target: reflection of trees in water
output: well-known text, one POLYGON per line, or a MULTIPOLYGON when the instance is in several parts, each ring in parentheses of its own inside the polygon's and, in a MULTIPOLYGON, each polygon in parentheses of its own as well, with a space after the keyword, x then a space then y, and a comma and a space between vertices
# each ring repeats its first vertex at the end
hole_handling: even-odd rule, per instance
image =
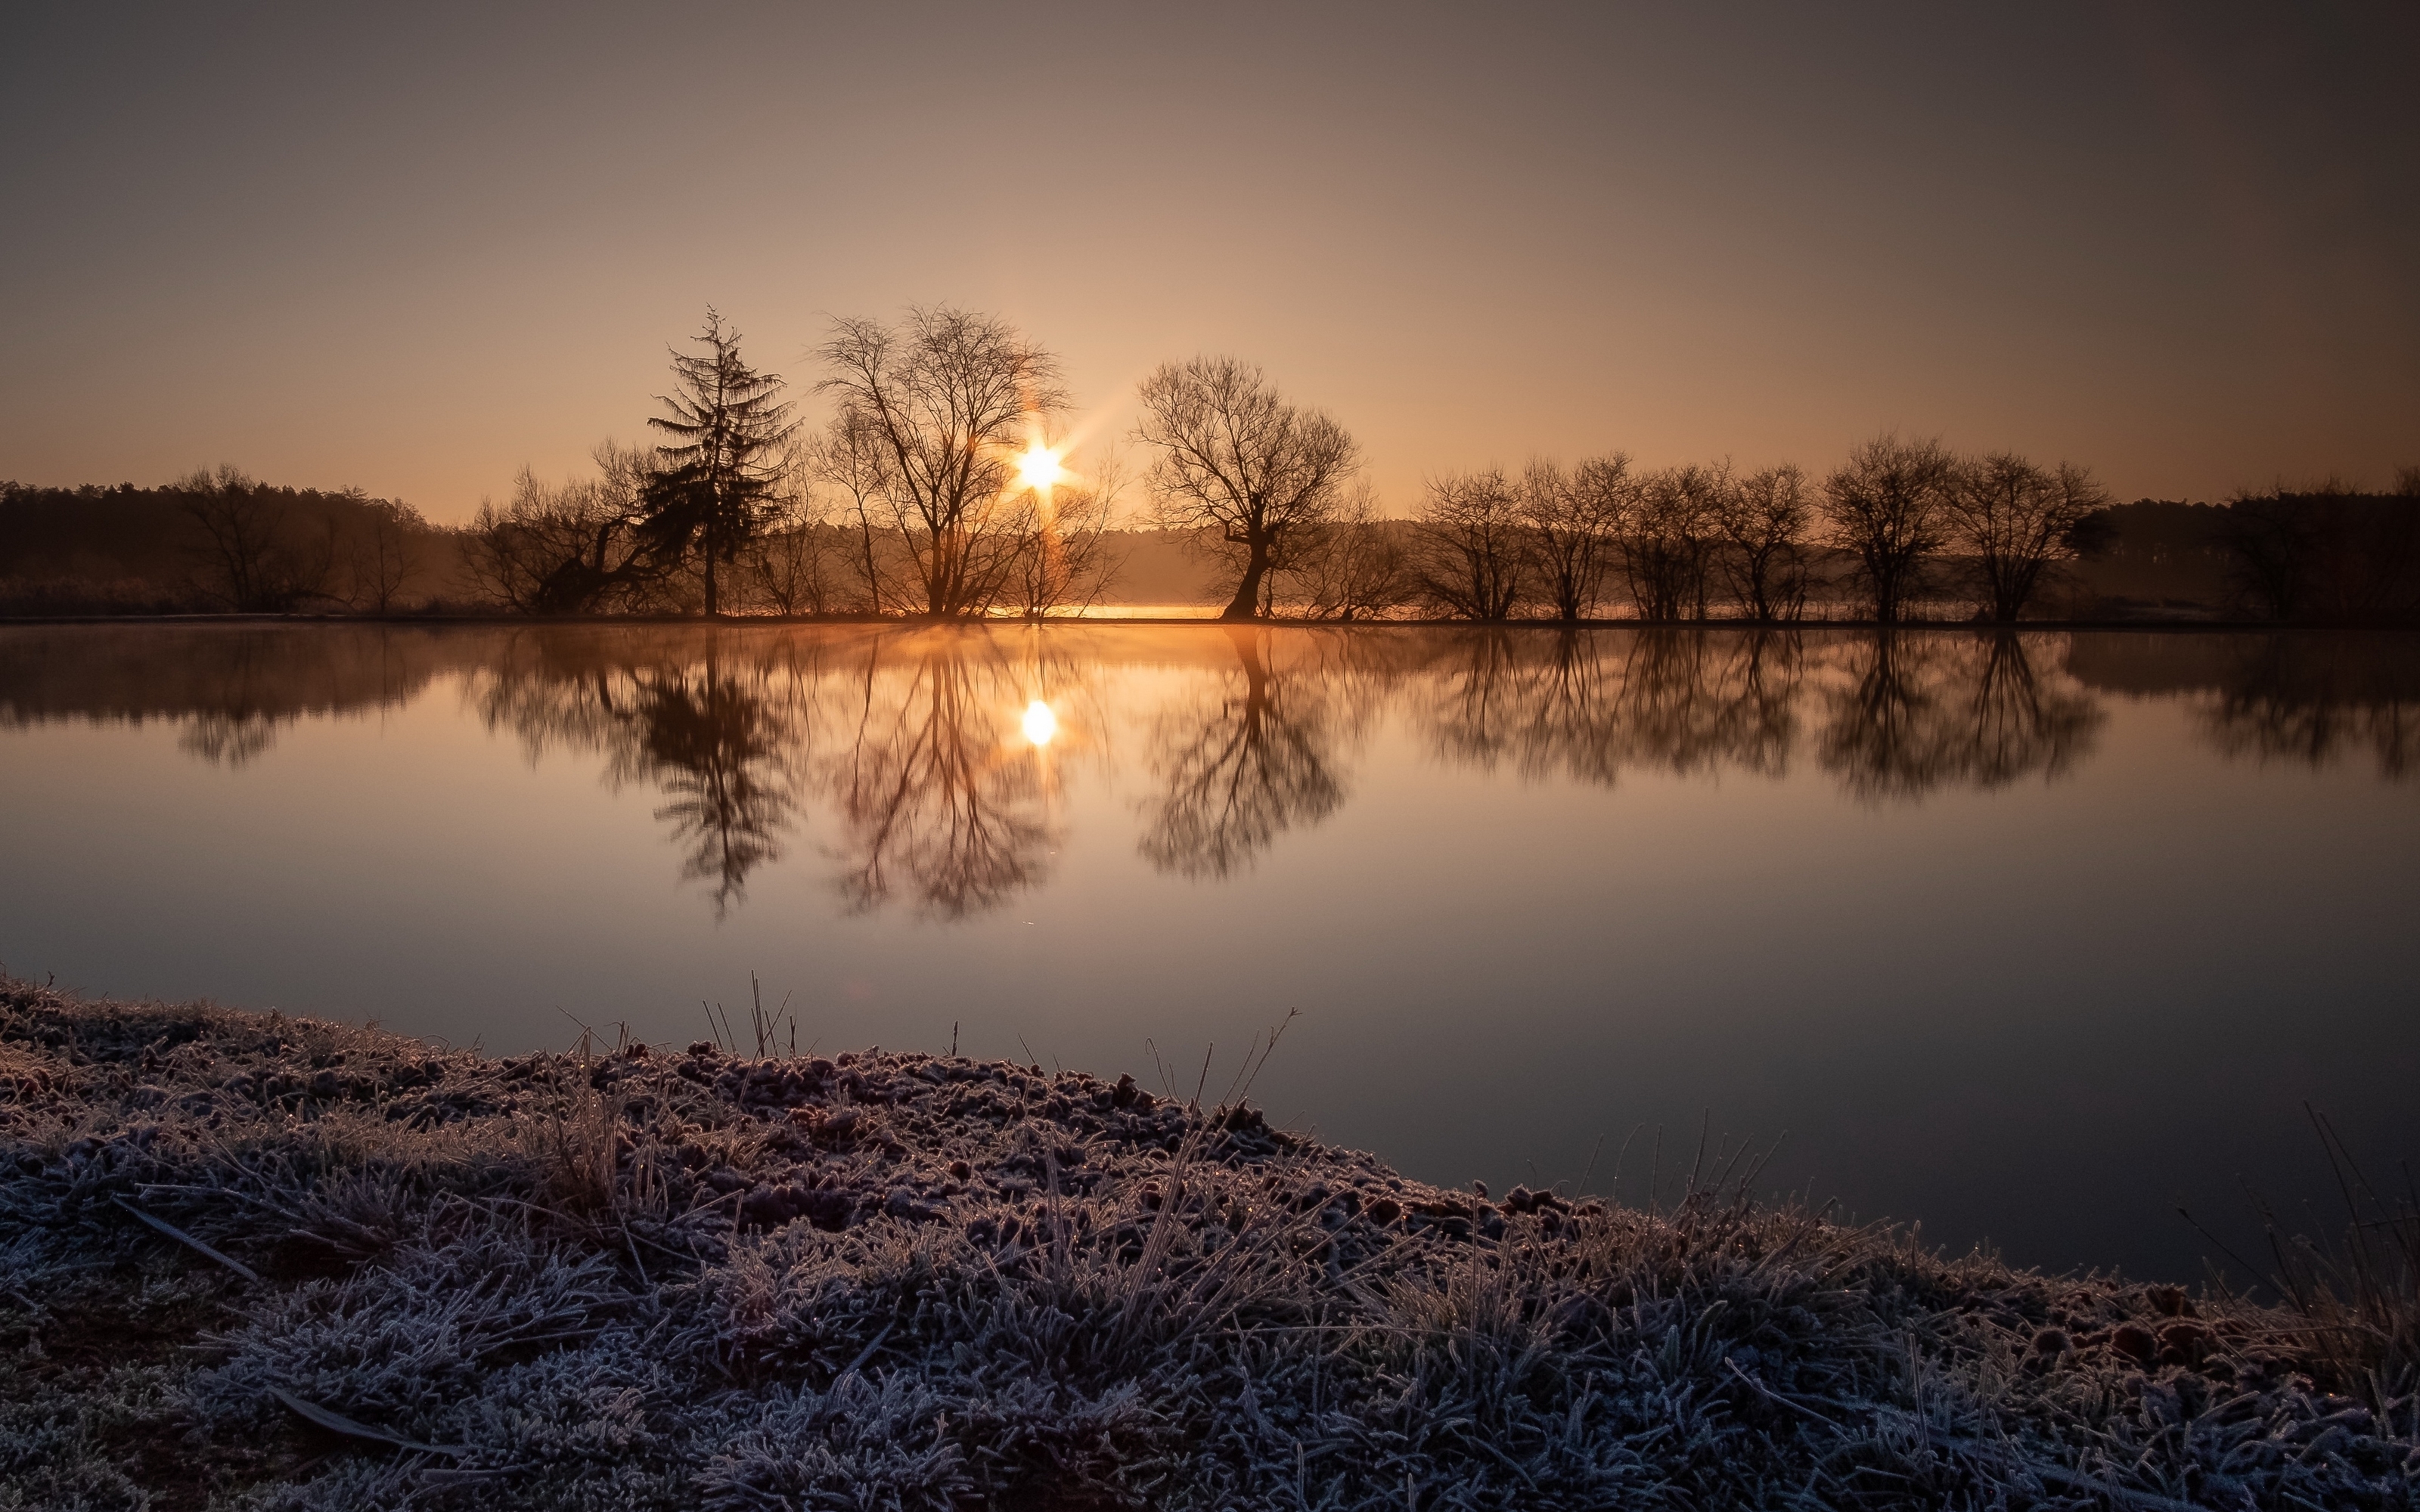
POLYGON ((1847 682, 1828 691, 1825 721, 1819 738, 1819 760, 1854 795, 1868 801, 1911 800, 1948 784, 1990 791, 2036 773, 2055 778, 2088 752, 2105 715, 2094 700, 2068 678, 2038 675, 2022 637, 2006 632, 1986 637, 1895 631, 1861 639, 1850 655, 1847 682))
POLYGON ((158 718, 179 728, 178 748, 212 764, 241 767, 271 749, 282 732, 306 718, 399 705, 417 694, 446 663, 454 646, 429 631, 377 625, 119 625, 12 627, 0 646, 0 729, 23 728, 63 718, 138 724, 158 718))
POLYGON ((1622 762, 1681 775, 1730 768, 1776 776, 1786 769, 1796 727, 1795 702, 1801 673, 1798 638, 1772 631, 1700 633, 1659 629, 1639 635, 1625 656, 1620 693, 1622 762))
POLYGON ((1931 638, 1884 632, 1865 640, 1853 654, 1850 685, 1830 691, 1826 719, 1819 739, 1819 760, 1824 768, 1838 775, 1849 791, 1866 800, 1919 796, 1939 783, 1949 772, 1949 723, 1943 716, 1939 668, 1931 638))
POLYGON ((630 739, 613 752, 614 771, 655 780, 667 799, 654 816, 671 824, 675 840, 689 847, 681 876, 709 883, 719 913, 740 896, 750 871, 779 856, 778 839, 796 805, 787 757, 797 738, 767 703, 710 662, 692 675, 651 678, 642 683, 630 739))
POLYGON ((2420 662, 2411 639, 2381 634, 2286 633, 2249 637, 2232 644, 2221 685, 2202 718, 2211 744, 2226 755, 2325 767, 2368 750, 2381 778, 2401 781, 2420 769, 2420 662))
POLYGON ((1821 703, 1814 755, 1855 795, 1869 799, 1910 799, 1946 784, 1994 788, 2034 772, 2055 776, 2088 749, 2102 714, 2071 679, 2040 675, 2019 637, 1896 633, 1857 639, 1841 653, 1810 656, 1807 638, 1796 630, 1653 629, 1629 631, 1468 630, 1443 640, 1424 671, 1414 717, 1447 760, 1490 771, 1507 763, 1528 779, 1554 777, 1610 787, 1626 769, 1684 775, 1733 771, 1777 777, 1785 773, 1803 738, 1809 698, 1821 703))
POLYGON ((1526 778, 1555 776, 1610 787, 1626 767, 1686 773, 1728 766, 1776 774, 1785 767, 1795 727, 1794 706, 1802 659, 1796 636, 1774 631, 1725 632, 1657 629, 1634 632, 1495 630, 1458 632, 1426 671, 1427 692, 1416 713, 1436 750, 1450 761, 1491 771, 1507 761, 1526 778))
POLYGON ((299 720, 299 714, 277 715, 256 710, 205 710, 191 717, 178 738, 178 749, 211 763, 234 768, 242 767, 271 748, 283 728, 299 720))
MULTIPOLYGON (((987 629, 918 631, 868 641, 854 675, 854 732, 828 761, 825 779, 841 821, 842 890, 858 909, 872 909, 904 891, 925 909, 951 918, 991 908, 1043 880, 1059 837, 1048 809, 1051 769, 1045 754, 1016 734, 1016 716, 1042 680, 1012 659, 987 629)), ((1075 669, 1060 666, 1063 686, 1075 669)))
POLYGON ((1296 825, 1315 825, 1342 805, 1345 791, 1336 773, 1338 735, 1358 729, 1376 687, 1384 685, 1388 641, 1339 640, 1330 632, 1306 632, 1280 638, 1254 627, 1229 628, 1237 664, 1190 703, 1161 711, 1153 729, 1151 766, 1161 789, 1148 814, 1140 850, 1158 870, 1192 878, 1222 878, 1247 867, 1281 833, 1296 825))
POLYGON ((215 764, 240 768, 270 751, 283 733, 307 717, 400 705, 426 685, 433 670, 426 633, 350 626, 331 633, 304 628, 269 627, 203 634, 195 654, 183 658, 178 676, 191 679, 181 690, 185 723, 178 748, 215 764))
POLYGON ((666 799, 654 812, 684 850, 681 877, 707 884, 719 915, 742 899, 748 875, 781 855, 781 840, 798 809, 814 667, 796 660, 796 645, 729 656, 710 639, 680 650, 618 656, 609 641, 534 642, 530 657, 503 656, 473 692, 473 702, 489 728, 511 728, 534 758, 553 748, 601 752, 610 787, 654 786, 666 799))
POLYGON ((289 723, 403 703, 440 675, 463 676, 470 707, 529 749, 600 757, 607 781, 654 791, 682 870, 726 909, 786 850, 808 805, 830 803, 840 890, 860 909, 899 902, 948 918, 991 909, 1045 880, 1061 828, 1054 806, 1063 773, 1103 750, 1105 667, 1187 665, 1207 643, 1215 660, 1184 671, 1171 701, 1141 723, 1154 792, 1141 805, 1140 853, 1160 872, 1202 879, 1236 874, 1287 832, 1320 824, 1344 805, 1352 749, 1381 710, 1401 708, 1416 736, 1453 764, 1610 787, 1623 772, 1782 774, 1803 754, 1869 802, 1908 801, 1945 787, 1991 788, 2067 771, 2090 754, 2103 717, 2091 687, 2201 698, 2204 738, 2221 752, 2317 766, 2368 758, 2390 779, 2420 770, 2420 641, 2385 633, 2068 638, 1905 628, 1882 636, 1790 629, 1208 629, 1138 639, 1117 630, 556 626, 512 630, 361 627, 27 627, 0 634, 0 729, 58 721, 174 721, 185 751, 227 765, 256 759, 289 723), (1058 711, 1060 737, 1037 751, 1016 727, 1032 698, 1058 711))
POLYGON ((782 855, 801 806, 814 796, 831 803, 841 892, 860 910, 904 898, 946 918, 989 909, 1043 880, 1059 834, 1047 808, 1075 732, 1098 726, 1091 671, 1071 659, 975 626, 910 630, 785 631, 686 632, 656 640, 542 635, 495 663, 473 699, 489 727, 512 729, 534 756, 553 748, 602 752, 609 783, 653 785, 666 799, 656 810, 684 848, 683 877, 707 882, 720 910, 740 901, 749 875, 782 855), (1030 699, 1047 693, 1068 733, 1045 754, 1021 736, 1016 720, 1030 699))
POLYGON ((2070 678, 2040 675, 2019 635, 2001 631, 1984 642, 1980 669, 1973 684, 1962 779, 1978 788, 2000 787, 2039 772, 2047 779, 2064 776, 2090 750, 2106 716, 2100 704, 2070 678))

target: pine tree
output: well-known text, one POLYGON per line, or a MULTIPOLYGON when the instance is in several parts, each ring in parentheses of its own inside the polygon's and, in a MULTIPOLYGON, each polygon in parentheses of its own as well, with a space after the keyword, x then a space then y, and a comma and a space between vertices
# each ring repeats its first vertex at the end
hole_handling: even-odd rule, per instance
POLYGON ((775 505, 776 471, 770 455, 797 430, 788 420, 792 406, 779 398, 783 379, 751 369, 740 357, 739 335, 710 308, 701 341, 711 355, 673 357, 676 393, 656 396, 669 413, 647 422, 673 440, 656 448, 659 465, 646 490, 644 530, 660 561, 676 563, 694 549, 702 556, 706 615, 718 613, 717 563, 731 562, 764 528, 775 505))

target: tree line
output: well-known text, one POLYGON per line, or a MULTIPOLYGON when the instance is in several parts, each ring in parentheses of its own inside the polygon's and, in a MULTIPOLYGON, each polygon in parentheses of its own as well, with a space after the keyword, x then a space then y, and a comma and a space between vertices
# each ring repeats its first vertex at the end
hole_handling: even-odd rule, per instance
POLYGON ((353 489, 326 490, 269 486, 232 467, 197 471, 159 487, 39 488, 0 482, 0 612, 22 614, 389 612, 425 601, 417 592, 445 580, 455 538, 407 505, 353 489))
MULTIPOLYGON (((1137 481, 1111 447, 1077 468, 1066 432, 1074 406, 1057 357, 1000 316, 933 307, 892 322, 843 317, 817 351, 831 413, 817 426, 800 421, 782 378, 748 363, 738 332, 710 309, 695 353, 675 353, 651 446, 599 445, 589 476, 550 483, 524 468, 504 502, 483 501, 468 528, 444 532, 390 501, 267 488, 229 468, 188 477, 167 490, 188 566, 182 603, 249 612, 393 611, 415 586, 530 614, 1042 615, 1089 607, 1112 591, 1122 561, 1115 517, 1131 482, 1140 481, 1139 521, 1181 539, 1203 559, 1230 621, 1405 619, 1789 623, 1843 602, 1877 624, 1959 617, 2011 624, 2037 610, 2070 563, 2118 555, 2153 517, 2113 501, 2086 467, 2001 453, 1958 455, 1935 440, 1881 435, 1818 477, 1792 463, 1744 471, 1726 461, 1642 469, 1622 452, 1428 478, 1408 519, 1383 516, 1354 437, 1328 412, 1287 399, 1257 366, 1229 356, 1166 363, 1142 380, 1129 444, 1146 459, 1137 481)), ((2193 554, 2216 564, 2213 594, 2229 611, 2268 620, 2395 621, 2420 616, 2420 469, 2405 469, 2391 495, 2363 495, 2337 486, 2243 496, 2193 526, 2193 554)), ((47 501, 106 516, 116 495, 0 489, 0 603, 23 612, 45 607, 8 538, 47 501)), ((75 594, 53 591, 48 608, 71 612, 75 594)))

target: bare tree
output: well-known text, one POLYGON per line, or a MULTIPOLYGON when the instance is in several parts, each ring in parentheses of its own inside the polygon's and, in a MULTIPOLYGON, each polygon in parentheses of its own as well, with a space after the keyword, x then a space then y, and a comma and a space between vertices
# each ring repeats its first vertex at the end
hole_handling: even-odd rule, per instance
POLYGON ((749 598, 782 616, 820 615, 831 612, 839 604, 842 583, 848 570, 844 559, 845 534, 820 515, 812 493, 789 494, 775 503, 756 539, 744 551, 738 563, 749 598))
POLYGON ((2110 501, 2086 469, 2062 462, 2055 471, 2042 469, 2013 454, 1998 452, 1961 467, 1946 503, 1952 542, 1973 555, 1991 619, 2003 624, 2018 620, 2051 562, 2073 555, 2071 537, 2086 517, 2110 501))
POLYGON ((1616 453, 1583 462, 1569 473, 1552 462, 1531 461, 1518 485, 1518 514, 1528 533, 1532 576, 1540 598, 1551 607, 1557 618, 1569 622, 1592 617, 1619 532, 1637 492, 1626 454, 1616 453))
POLYGON ((662 576, 639 530, 645 517, 644 489, 653 474, 652 458, 646 451, 605 441, 594 449, 597 476, 548 485, 526 467, 518 474, 512 500, 502 509, 483 500, 465 543, 466 563, 474 583, 489 596, 526 613, 561 613, 652 607, 659 600, 662 576))
POLYGON ((1522 501, 1500 468, 1432 480, 1417 517, 1420 548, 1419 571, 1422 593, 1434 603, 1452 615, 1481 621, 1499 621, 1508 618, 1523 594, 1523 557, 1526 546, 1522 501))
POLYGON ((334 554, 332 532, 307 532, 292 517, 285 492, 265 486, 232 466, 223 465, 215 471, 197 471, 176 484, 183 512, 199 530, 195 555, 202 570, 202 590, 237 612, 287 612, 312 599, 325 599, 334 554))
POLYGON ((1854 555, 1875 621, 1887 625, 1900 621, 1918 588, 1923 563, 1949 539, 1948 505, 1955 496, 1959 471, 1954 460, 1936 440, 1905 440, 1888 434, 1853 448, 1849 460, 1825 481, 1821 507, 1834 544, 1854 555))
POLYGON ((418 544, 430 532, 427 521, 408 506, 381 500, 364 500, 362 513, 349 532, 347 572, 350 586, 345 600, 350 608, 385 615, 394 609, 403 590, 427 568, 418 544))
POLYGON ((1785 463, 1738 478, 1719 494, 1714 522, 1730 548, 1722 560, 1731 588, 1751 619, 1762 624, 1801 618, 1807 590, 1806 541, 1815 509, 1802 470, 1785 463))
POLYGON ((792 435, 772 466, 773 486, 762 530, 743 549, 738 561, 740 586, 748 601, 783 616, 820 615, 832 612, 843 605, 853 574, 848 559, 848 532, 831 520, 832 501, 825 478, 824 440, 821 436, 792 435))
POLYGON ((883 460, 863 475, 868 573, 878 584, 884 566, 873 540, 877 517, 896 564, 914 590, 914 606, 931 616, 973 616, 993 608, 1011 579, 1021 543, 1010 509, 1016 442, 1045 428, 1070 406, 1056 359, 1001 318, 945 308, 913 309, 897 327, 862 319, 842 319, 821 354, 834 373, 817 387, 838 394, 843 436, 870 442, 883 460))
POLYGON ((1029 618, 1038 618, 1058 609, 1085 608, 1098 601, 1114 578, 1123 559, 1112 544, 1109 522, 1126 480, 1122 459, 1111 453, 1091 466, 1083 475, 1068 474, 1054 482, 1028 484, 1011 499, 1003 528, 1016 542, 1005 601, 1029 618))
POLYGON ((1403 522, 1379 518, 1374 493, 1363 485, 1350 491, 1328 517, 1295 533, 1283 572, 1289 598, 1309 619, 1350 621, 1385 617, 1412 600, 1418 589, 1403 522))
POLYGON ((1707 568, 1717 527, 1717 504, 1728 486, 1727 472, 1719 468, 1690 464, 1658 471, 1641 478, 1623 518, 1621 544, 1624 571, 1641 619, 1655 621, 1707 618, 1707 568))
POLYGON ((856 579, 860 609, 867 613, 908 612, 913 606, 895 592, 902 573, 885 568, 885 558, 893 554, 886 508, 893 494, 892 453, 880 428, 868 414, 845 409, 830 423, 814 449, 815 485, 832 491, 839 530, 848 537, 845 549, 850 574, 856 579))
POLYGON ((1164 364, 1142 382, 1140 393, 1143 413, 1135 435, 1159 451, 1148 476, 1159 527, 1211 537, 1243 557, 1240 579, 1221 619, 1246 622, 1261 612, 1264 579, 1281 559, 1290 538, 1332 517, 1358 464, 1357 449, 1349 435, 1326 414, 1285 403, 1259 368, 1232 358, 1199 358, 1164 364))

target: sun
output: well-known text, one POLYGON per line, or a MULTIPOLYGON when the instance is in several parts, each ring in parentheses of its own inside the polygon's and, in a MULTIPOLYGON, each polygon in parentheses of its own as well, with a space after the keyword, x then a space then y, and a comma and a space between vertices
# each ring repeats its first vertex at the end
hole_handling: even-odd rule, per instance
POLYGON ((1030 446, 1018 460, 1018 471, 1023 485, 1029 488, 1047 489, 1064 477, 1059 453, 1036 443, 1030 446))

